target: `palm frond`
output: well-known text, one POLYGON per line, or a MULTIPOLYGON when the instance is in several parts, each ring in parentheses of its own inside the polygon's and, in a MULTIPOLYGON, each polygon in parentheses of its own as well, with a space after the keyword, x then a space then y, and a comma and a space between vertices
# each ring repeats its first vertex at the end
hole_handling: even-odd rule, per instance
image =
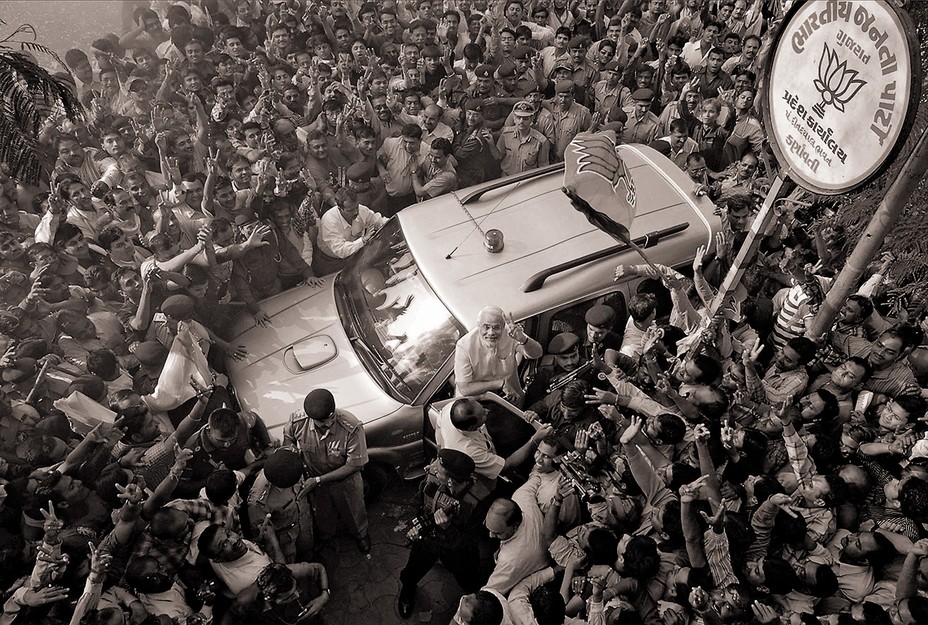
POLYGON ((78 121, 83 115, 83 110, 70 84, 52 75, 45 69, 34 62, 23 50, 49 54, 60 63, 57 55, 46 47, 32 41, 15 42, 20 46, 19 52, 7 45, 16 34, 36 35, 32 26, 24 25, 0 43, 0 160, 7 165, 13 175, 27 182, 34 183, 40 176, 44 160, 44 154, 37 138, 42 125, 50 116, 61 111, 72 121, 78 121))

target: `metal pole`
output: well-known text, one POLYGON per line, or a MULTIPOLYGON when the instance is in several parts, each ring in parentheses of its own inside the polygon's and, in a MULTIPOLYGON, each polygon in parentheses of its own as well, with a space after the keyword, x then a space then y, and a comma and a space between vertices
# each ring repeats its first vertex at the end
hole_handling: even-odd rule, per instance
POLYGON ((758 213, 755 217, 748 233, 718 292, 708 307, 709 317, 714 316, 725 300, 726 296, 733 292, 736 286, 740 283, 748 263, 754 258, 762 238, 761 234, 767 230, 771 220, 776 218, 776 214, 773 208, 784 183, 788 180, 788 170, 782 170, 775 177, 758 213))
POLYGON ((807 329, 806 335, 814 340, 824 334, 831 325, 837 313, 847 296, 856 289, 860 278, 871 260, 875 257, 888 233, 895 225, 909 199, 928 169, 928 132, 923 132, 915 148, 882 200, 866 228, 827 294, 824 302, 807 329))

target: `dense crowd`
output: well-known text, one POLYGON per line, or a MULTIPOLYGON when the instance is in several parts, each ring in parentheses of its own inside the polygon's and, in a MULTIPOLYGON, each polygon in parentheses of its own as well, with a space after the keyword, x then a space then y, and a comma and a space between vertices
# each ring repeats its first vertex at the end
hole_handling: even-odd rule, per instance
POLYGON ((396 605, 403 619, 414 613, 417 585, 440 560, 464 591, 453 622, 461 625, 763 623, 928 623, 928 378, 924 310, 890 317, 884 304, 886 257, 872 267, 824 336, 806 333, 845 257, 841 230, 811 226, 824 206, 802 201, 781 203, 743 280, 712 316, 707 311, 752 223, 775 163, 756 107, 759 74, 789 0, 437 0, 305 3, 298 0, 157 1, 135 11, 135 28, 66 52, 58 77, 71 83, 87 114, 78 124, 54 113, 39 131, 38 145, 48 157, 38 186, 0 173, 0 550, 5 623, 322 623, 331 589, 318 550, 341 529, 374 561, 360 475, 368 456, 362 424, 323 389, 310 389, 277 441, 257 414, 240 411, 227 387, 226 362, 248 356, 228 335, 233 319, 248 314, 258 326, 273 325, 261 300, 299 284, 317 288, 369 242, 390 217, 408 206, 474 184, 558 162, 577 133, 612 131, 619 143, 646 143, 671 158, 718 207, 723 223, 712 250, 698 249, 691 271, 651 265, 617 267, 616 275, 643 278, 625 307, 606 297, 560 318, 544 346, 490 302, 454 352, 457 399, 443 409, 436 432, 440 449, 421 483, 396 605), (503 444, 505 413, 485 393, 494 392, 522 408, 533 433, 503 444), (192 352, 201 375, 177 380, 192 352))

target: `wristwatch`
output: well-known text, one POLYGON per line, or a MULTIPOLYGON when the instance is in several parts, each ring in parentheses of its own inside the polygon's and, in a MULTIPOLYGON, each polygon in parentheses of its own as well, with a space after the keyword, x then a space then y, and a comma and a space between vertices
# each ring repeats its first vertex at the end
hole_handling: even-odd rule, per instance
POLYGON ((320 476, 317 476, 314 478, 316 486, 318 486, 322 484, 322 481, 320 476))

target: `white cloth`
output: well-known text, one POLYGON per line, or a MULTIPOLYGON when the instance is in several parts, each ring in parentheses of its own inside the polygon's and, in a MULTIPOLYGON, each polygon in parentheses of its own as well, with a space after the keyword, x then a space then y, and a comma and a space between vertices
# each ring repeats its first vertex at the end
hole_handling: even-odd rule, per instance
POLYGON ((363 205, 359 205, 358 215, 351 224, 346 221, 337 206, 326 211, 321 220, 317 242, 319 249, 328 256, 335 258, 346 258, 360 250, 365 243, 361 238, 365 230, 375 230, 381 227, 387 222, 386 218, 363 205))
POLYGON ((549 561, 547 549, 548 545, 543 529, 543 515, 534 500, 534 493, 520 489, 513 494, 513 499, 522 511, 523 519, 513 536, 501 542, 495 557, 496 565, 485 587, 505 595, 519 582, 527 576, 547 566, 549 561))
POLYGON ((459 430, 451 423, 451 408, 455 402, 450 402, 442 410, 438 419, 437 438, 440 447, 457 450, 470 456, 475 462, 477 474, 490 480, 495 480, 503 469, 505 465, 505 459, 498 455, 485 425, 472 432, 459 430))
POLYGON ((242 540, 248 549, 242 557, 231 562, 218 562, 210 561, 211 567, 216 574, 226 585, 235 597, 247 588, 255 584, 258 576, 263 569, 271 563, 271 559, 253 543, 247 540, 242 540))

